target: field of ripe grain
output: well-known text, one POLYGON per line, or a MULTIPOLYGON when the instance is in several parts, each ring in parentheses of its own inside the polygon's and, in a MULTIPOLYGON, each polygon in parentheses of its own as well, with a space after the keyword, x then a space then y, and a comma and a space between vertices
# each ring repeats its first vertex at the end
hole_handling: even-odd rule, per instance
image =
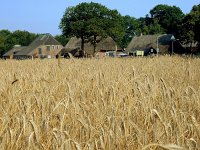
POLYGON ((57 60, 30 60, 18 61, 14 60, 0 61, 0 149, 54 149, 85 150, 102 149, 111 150, 134 149, 138 150, 163 149, 189 149, 194 150, 200 148, 200 59, 194 58, 168 57, 154 57, 156 58, 98 59, 80 59, 60 60, 60 64, 57 60))

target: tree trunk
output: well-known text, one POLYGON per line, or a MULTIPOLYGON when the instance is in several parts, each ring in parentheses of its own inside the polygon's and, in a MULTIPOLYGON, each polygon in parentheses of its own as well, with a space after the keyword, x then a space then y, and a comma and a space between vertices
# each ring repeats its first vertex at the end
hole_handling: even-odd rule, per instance
POLYGON ((93 56, 95 56, 96 50, 97 41, 96 40, 97 36, 94 36, 94 37, 93 41, 94 39, 93 44, 94 47, 93 56))
POLYGON ((81 49, 83 52, 84 58, 86 55, 84 48, 84 38, 85 37, 81 36, 81 49))

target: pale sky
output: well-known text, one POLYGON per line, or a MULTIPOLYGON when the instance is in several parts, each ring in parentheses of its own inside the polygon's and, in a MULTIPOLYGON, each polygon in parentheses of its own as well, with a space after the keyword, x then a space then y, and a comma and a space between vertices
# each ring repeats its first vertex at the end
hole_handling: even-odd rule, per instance
MULTIPOLYGON (((53 35, 62 34, 58 26, 66 8, 70 6, 75 6, 82 2, 91 2, 91 0, 1 0, 0 9, 0 30, 7 29, 11 31, 20 30, 24 30, 35 33, 50 33, 53 35)), ((159 4, 166 4, 172 6, 174 5, 180 8, 185 14, 190 12, 191 8, 195 5, 200 4, 200 0, 142 0, 126 0, 122 1, 118 0, 93 0, 93 2, 99 3, 106 6, 110 9, 116 9, 123 15, 129 15, 136 18, 143 17, 154 7, 159 4)))

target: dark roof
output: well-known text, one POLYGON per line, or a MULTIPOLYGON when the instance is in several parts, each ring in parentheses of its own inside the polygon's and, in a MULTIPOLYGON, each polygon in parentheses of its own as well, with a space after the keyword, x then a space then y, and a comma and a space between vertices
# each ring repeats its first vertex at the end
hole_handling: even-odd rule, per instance
MULTIPOLYGON (((115 41, 110 37, 108 37, 102 40, 98 43, 97 42, 96 52, 100 51, 101 50, 116 50, 116 46, 118 50, 119 49, 122 49, 119 47, 117 47, 117 45, 115 41)), ((66 52, 70 52, 75 49, 81 49, 81 40, 80 38, 72 37, 66 45, 64 49, 63 48, 63 53, 64 51, 66 52)), ((89 54, 93 55, 94 51, 94 47, 91 43, 86 41, 84 45, 84 50, 85 50, 87 54, 89 54)))
POLYGON ((54 39, 54 37, 50 34, 40 34, 42 35, 38 35, 40 36, 36 38, 29 46, 24 49, 21 50, 14 55, 31 55, 31 52, 36 48, 41 45, 61 45, 58 41, 54 39))
POLYGON ((163 53, 167 52, 170 46, 171 42, 174 37, 172 34, 166 34, 160 35, 156 34, 158 35, 143 35, 138 37, 134 37, 128 46, 127 49, 128 52, 136 50, 144 50, 148 49, 152 47, 152 48, 157 49, 157 44, 158 44, 160 52, 162 53, 163 51, 163 53))
POLYGON ((15 53, 20 52, 18 51, 23 50, 27 48, 29 46, 20 46, 18 47, 14 47, 3 55, 4 57, 12 55, 15 53))

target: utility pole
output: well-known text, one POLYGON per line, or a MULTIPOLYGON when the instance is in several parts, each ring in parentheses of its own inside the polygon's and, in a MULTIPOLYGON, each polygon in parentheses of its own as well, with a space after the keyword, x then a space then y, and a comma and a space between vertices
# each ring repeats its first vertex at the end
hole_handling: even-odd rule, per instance
POLYGON ((157 50, 156 48, 157 52, 157 56, 158 56, 159 50, 158 44, 160 43, 158 43, 159 37, 158 35, 157 37, 157 50))
POLYGON ((174 36, 171 37, 172 45, 172 56, 174 53, 174 41, 176 40, 174 36))

